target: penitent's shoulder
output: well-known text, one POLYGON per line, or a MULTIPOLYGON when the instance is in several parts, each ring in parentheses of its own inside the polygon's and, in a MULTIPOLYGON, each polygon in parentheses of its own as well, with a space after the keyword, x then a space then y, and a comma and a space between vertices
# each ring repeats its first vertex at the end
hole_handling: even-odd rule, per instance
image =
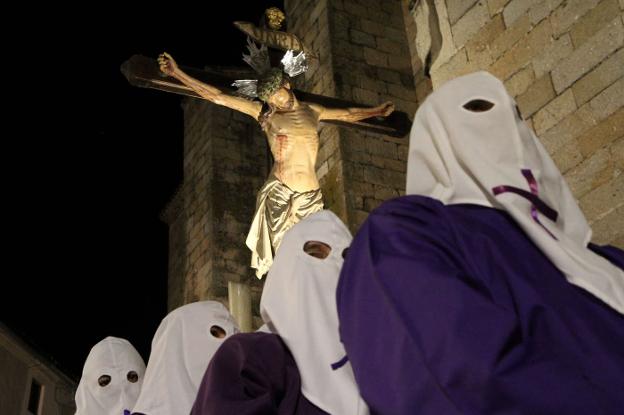
POLYGON ((443 225, 449 221, 447 207, 439 201, 425 196, 413 195, 408 195, 388 200, 372 211, 368 217, 367 222, 388 221, 392 223, 411 223, 415 225, 432 226, 443 229, 443 225))
POLYGON ((453 228, 453 216, 448 207, 436 200, 425 196, 410 195, 396 198, 387 201, 371 212, 354 238, 354 247, 365 243, 366 248, 376 255, 385 252, 422 251, 434 247, 434 251, 443 246, 450 247, 455 243, 455 232, 453 228))
POLYGON ((265 357, 276 356, 284 353, 287 349, 280 336, 272 333, 260 332, 255 332, 251 333, 238 333, 231 336, 224 341, 217 353, 228 354, 233 353, 247 360, 251 356, 259 357, 261 361, 265 357))

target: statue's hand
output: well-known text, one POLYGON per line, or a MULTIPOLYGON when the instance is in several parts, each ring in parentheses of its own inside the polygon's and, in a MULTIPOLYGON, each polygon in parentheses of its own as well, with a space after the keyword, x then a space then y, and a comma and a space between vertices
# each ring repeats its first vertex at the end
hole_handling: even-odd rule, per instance
POLYGON ((177 64, 170 54, 165 52, 160 54, 158 58, 158 63, 161 71, 167 75, 172 76, 178 69, 177 64))
POLYGON ((386 117, 387 116, 391 114, 394 110, 394 104, 390 101, 384 103, 377 107, 378 108, 380 112, 380 116, 386 117))

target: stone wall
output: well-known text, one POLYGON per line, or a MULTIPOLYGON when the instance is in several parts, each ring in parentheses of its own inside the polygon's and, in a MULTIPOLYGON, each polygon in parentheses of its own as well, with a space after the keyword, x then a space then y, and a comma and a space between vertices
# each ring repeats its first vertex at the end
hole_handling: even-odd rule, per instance
POLYGON ((266 141, 256 122, 249 117, 220 106, 196 99, 186 99, 183 106, 185 114, 184 153, 184 182, 163 214, 163 218, 169 225, 169 236, 170 253, 169 257, 168 306, 169 310, 190 302, 209 299, 221 301, 227 306, 227 281, 250 281, 257 298, 262 287, 249 266, 251 253, 244 244, 254 211, 256 194, 269 172, 266 141))
MULTIPOLYGON (((304 0, 285 0, 285 10, 289 20, 289 30, 300 36, 320 54, 320 65, 307 73, 297 86, 305 90, 350 101, 362 106, 373 106, 389 100, 394 102, 397 109, 406 112, 411 118, 417 108, 415 86, 407 37, 404 28, 405 16, 402 4, 399 0, 326 0, 313 2, 304 0)), ((324 125, 321 130, 321 146, 317 162, 317 174, 321 181, 326 207, 337 213, 349 226, 354 233, 369 212, 385 200, 404 193, 407 147, 407 138, 399 139, 349 128, 324 125)))
POLYGON ((503 81, 511 95, 515 97, 523 116, 536 132, 564 175, 594 231, 594 241, 624 247, 624 148, 624 33, 623 20, 624 0, 424 0, 416 2, 403 0, 404 9, 411 7, 412 22, 407 25, 412 51, 419 100, 423 100, 429 92, 449 79, 478 70, 488 70, 503 81), (431 49, 437 49, 437 58, 431 67, 431 81, 423 76, 423 59, 431 49), (439 33, 442 39, 442 48, 431 48, 432 40, 439 33), (437 24, 431 24, 432 8, 437 15, 437 24))

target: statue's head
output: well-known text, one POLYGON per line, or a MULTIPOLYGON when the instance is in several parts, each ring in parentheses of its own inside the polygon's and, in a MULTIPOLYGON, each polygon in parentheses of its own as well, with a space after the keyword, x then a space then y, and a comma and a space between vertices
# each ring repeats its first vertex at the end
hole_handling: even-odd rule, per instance
POLYGON ((301 52, 295 54, 292 50, 288 50, 282 59, 280 68, 272 67, 268 53, 268 48, 264 44, 259 48, 248 36, 248 46, 249 54, 243 54, 243 60, 251 66, 259 75, 258 79, 247 79, 237 80, 231 85, 236 87, 238 94, 251 98, 257 98, 274 108, 285 109, 290 109, 295 102, 294 95, 291 91, 291 86, 290 79, 306 71, 307 67, 305 57, 305 53, 301 52))
POLYGON ((278 30, 281 28, 282 24, 285 19, 285 15, 279 8, 275 7, 270 7, 265 12, 265 16, 267 23, 268 27, 273 30, 278 30))
POLYGON ((290 79, 280 68, 272 68, 260 77, 257 84, 257 94, 258 98, 272 106, 278 108, 289 108, 292 104, 293 99, 291 90, 290 89, 290 79))

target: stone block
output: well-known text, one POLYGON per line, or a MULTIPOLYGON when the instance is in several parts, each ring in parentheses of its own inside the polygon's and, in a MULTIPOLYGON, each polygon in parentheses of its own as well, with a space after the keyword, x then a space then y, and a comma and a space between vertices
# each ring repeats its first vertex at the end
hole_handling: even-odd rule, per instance
POLYGON ((402 145, 399 145, 397 149, 398 153, 398 159, 401 161, 407 161, 408 157, 409 149, 409 147, 410 146, 401 144, 402 145))
POLYGON ((373 66, 384 67, 388 67, 388 54, 366 47, 364 49, 364 59, 366 63, 373 66))
POLYGON ((566 173, 564 177, 576 199, 579 199, 593 189, 598 187, 611 179, 614 169, 609 149, 603 148, 566 173))
POLYGON ((385 26, 380 23, 372 21, 373 20, 363 19, 361 22, 361 29, 363 32, 371 34, 375 36, 381 37, 385 36, 385 26))
POLYGON ((576 166, 583 160, 583 156, 581 153, 576 140, 572 140, 566 144, 552 155, 553 160, 562 174, 564 174, 572 168, 576 166))
POLYGON ((589 102, 589 108, 591 109, 591 113, 594 118, 599 121, 604 119, 622 107, 624 107, 624 78, 621 78, 615 82, 595 97, 589 102))
POLYGON ((607 26, 602 29, 569 56, 563 59, 552 72, 552 77, 555 90, 559 93, 565 89, 586 73, 596 66, 608 56, 624 44, 624 28, 621 18, 615 18, 607 26))
POLYGON ((401 42, 405 42, 406 37, 405 33, 402 29, 398 29, 394 27, 385 25, 387 26, 384 27, 384 32, 383 37, 386 37, 392 40, 398 41, 401 42))
POLYGON ((507 29, 492 41, 490 46, 492 57, 495 61, 497 59, 524 37, 532 28, 528 14, 525 14, 512 24, 506 23, 507 29))
POLYGON ((584 157, 587 157, 599 149, 608 145, 624 135, 624 108, 620 108, 620 109, 586 132, 578 138, 578 142, 580 151, 584 157))
POLYGON ((373 155, 382 157, 386 158, 397 159, 397 145, 391 142, 387 142, 377 138, 371 138, 366 141, 366 146, 367 152, 373 155))
POLYGON ((362 210, 354 209, 350 215, 350 219, 349 224, 350 222, 350 228, 355 235, 356 231, 368 217, 368 212, 362 210))
POLYGON ((382 200, 383 201, 398 197, 398 192, 394 189, 384 186, 375 186, 374 198, 378 200, 382 200))
POLYGON ((548 20, 544 20, 508 51, 490 67, 490 72, 504 81, 520 69, 524 67, 535 57, 539 56, 544 51, 544 45, 550 44, 551 38, 551 28, 548 20))
POLYGON ((458 76, 464 71, 468 70, 468 63, 466 51, 465 49, 461 49, 450 61, 431 73, 434 90, 445 82, 458 76))
POLYGON ((523 94, 517 97, 516 101, 524 117, 529 118, 537 111, 553 99, 556 95, 549 75, 547 74, 534 82, 523 94))
POLYGON ((379 94, 376 92, 361 88, 355 87, 357 88, 353 88, 353 99, 358 103, 366 105, 372 105, 379 100, 379 94))
POLYGON ((377 75, 379 79, 385 82, 391 83, 394 84, 401 84, 401 73, 395 70, 393 70, 382 68, 377 68, 377 75))
MULTIPOLYGON (((619 238, 624 238, 624 206, 620 206, 599 220, 592 222, 591 226, 593 233, 592 238, 592 242, 598 244, 611 244, 619 238)), ((620 249, 624 248, 624 239, 619 247, 620 249)))
POLYGON ((565 117, 573 112, 577 108, 572 91, 570 88, 554 99, 540 110, 533 116, 533 124, 535 131, 538 135, 554 126, 565 117))
POLYGON ((470 38, 479 31, 480 28, 489 22, 490 18, 487 6, 484 0, 481 0, 461 17, 452 27, 453 38, 456 48, 461 49, 470 38))
POLYGON ((401 85, 388 84, 387 87, 388 93, 393 97, 397 97, 404 100, 411 101, 416 101, 416 97, 415 92, 413 88, 407 88, 401 85))
POLYGON ((598 4, 600 0, 567 0, 551 14, 550 18, 553 29, 554 36, 557 37, 569 30, 570 27, 575 23, 587 12, 592 9, 598 4))
POLYGON ((609 24, 619 13, 619 8, 617 0, 602 0, 598 5, 586 13, 570 30, 570 35, 576 49, 602 28, 609 24))
POLYGON ((512 97, 516 97, 524 93, 530 86, 534 82, 535 78, 533 67, 531 64, 516 73, 508 80, 504 83, 506 88, 508 92, 512 97))
POLYGON ((516 21, 522 18, 526 18, 529 22, 529 9, 540 1, 534 0, 511 0, 505 7, 503 11, 503 15, 505 23, 508 28, 512 26, 516 21))
POLYGON ((510 0, 488 0, 488 9, 491 16, 494 16, 498 14, 502 11, 505 6, 510 0))
POLYGON ((381 51, 389 54, 402 55, 404 56, 408 54, 408 52, 405 47, 403 43, 381 37, 377 39, 377 49, 381 51))
POLYGON ((380 200, 374 199, 369 197, 365 197, 367 198, 364 198, 364 210, 368 212, 370 212, 378 207, 382 203, 384 203, 380 200))
POLYGON ((491 21, 480 29, 466 44, 466 49, 469 61, 476 63, 477 66, 481 68, 487 68, 492 62, 491 44, 505 31, 505 28, 502 17, 500 14, 494 17, 491 21))
POLYGON ((540 134, 539 137, 543 145, 550 154, 554 154, 565 145, 575 139, 598 123, 588 105, 586 104, 573 113, 569 115, 555 126, 544 133, 540 134))
POLYGON ((581 105, 588 101, 606 88, 620 78, 624 77, 624 49, 620 49, 604 61, 597 67, 575 83, 572 87, 573 92, 578 105, 581 105))
POLYGON ((447 0, 447 9, 448 17, 451 23, 452 24, 456 23, 467 11, 473 7, 477 0, 447 0))
POLYGON ((410 57, 406 54, 402 55, 390 54, 388 57, 388 68, 404 72, 411 71, 411 62, 410 57))
POLYGON ((599 220, 607 215, 618 207, 624 205, 624 174, 619 174, 617 177, 588 193, 580 199, 579 204, 587 219, 591 222, 599 220))
POLYGON ((535 76, 538 78, 549 72, 564 58, 570 55, 573 51, 573 46, 569 34, 565 34, 558 38, 548 43, 544 48, 543 53, 533 59, 533 65, 535 72, 535 76))
POLYGON ((376 48, 376 43, 375 38, 373 35, 357 30, 353 29, 349 29, 349 37, 352 42, 357 45, 367 46, 372 48, 376 48))
MULTIPOLYGON (((344 11, 354 16, 361 18, 370 18, 369 14, 366 7, 354 1, 344 0, 344 11)), ((317 3, 322 3, 321 1, 317 3)))

